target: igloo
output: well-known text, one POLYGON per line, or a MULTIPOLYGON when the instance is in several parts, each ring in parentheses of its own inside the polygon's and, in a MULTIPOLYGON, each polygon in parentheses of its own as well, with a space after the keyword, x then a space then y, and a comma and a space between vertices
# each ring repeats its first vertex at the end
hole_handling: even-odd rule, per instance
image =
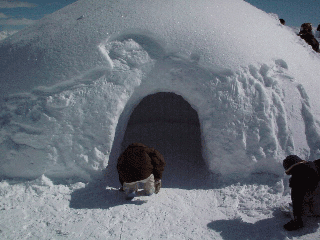
MULTIPOLYGON (((253 172, 268 172, 282 174, 281 161, 287 154, 297 154, 307 159, 319 156, 319 104, 316 91, 319 57, 288 28, 279 24, 278 20, 241 0, 231 0, 227 3, 221 0, 183 1, 150 0, 122 1, 80 0, 40 20, 35 24, 2 41, 0 47, 1 90, 0 175, 4 177, 18 177, 33 178, 44 174, 53 178, 79 177, 85 179, 98 175, 108 166, 107 174, 113 174, 117 157, 130 141, 147 141, 165 151, 178 149, 190 156, 189 149, 194 149, 193 167, 203 164, 211 171, 224 176, 244 176, 253 172), (175 132, 182 129, 172 142, 165 133, 175 132), (301 67, 301 62, 308 62, 308 66, 301 67), (151 104, 153 97, 155 107, 151 104), (171 141, 170 146, 163 147, 171 141), (152 136, 155 131, 158 135, 152 136)), ((171 154, 164 152, 170 159, 171 154)))

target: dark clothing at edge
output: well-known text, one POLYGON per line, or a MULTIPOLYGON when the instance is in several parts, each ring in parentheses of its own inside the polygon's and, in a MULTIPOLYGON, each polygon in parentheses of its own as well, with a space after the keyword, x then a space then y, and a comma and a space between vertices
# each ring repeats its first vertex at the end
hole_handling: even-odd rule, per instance
POLYGON ((286 169, 286 174, 291 176, 289 181, 289 185, 291 189, 291 196, 293 207, 293 214, 296 219, 301 219, 303 212, 303 202, 306 195, 310 195, 317 188, 320 178, 320 159, 313 161, 304 161, 294 155, 290 155, 283 162, 286 169), (293 157, 296 162, 292 162, 288 164, 289 161, 292 161, 293 157))

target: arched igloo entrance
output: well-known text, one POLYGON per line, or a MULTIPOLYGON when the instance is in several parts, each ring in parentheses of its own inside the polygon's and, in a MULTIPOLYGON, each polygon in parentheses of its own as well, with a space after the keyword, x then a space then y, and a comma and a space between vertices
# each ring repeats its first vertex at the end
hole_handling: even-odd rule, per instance
POLYGON ((145 97, 141 101, 134 109, 130 116, 121 146, 121 152, 130 144, 134 142, 140 142, 157 149, 164 155, 167 165, 163 177, 163 185, 167 187, 174 187, 191 189, 194 188, 204 188, 210 183, 206 180, 209 174, 201 153, 201 135, 199 119, 197 113, 185 99, 181 96, 173 93, 163 92, 159 92, 145 97))

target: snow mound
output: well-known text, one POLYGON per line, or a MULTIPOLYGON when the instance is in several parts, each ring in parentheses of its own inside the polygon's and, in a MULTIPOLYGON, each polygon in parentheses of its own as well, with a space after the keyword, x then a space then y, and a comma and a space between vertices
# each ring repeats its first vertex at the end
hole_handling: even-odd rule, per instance
MULTIPOLYGON (((281 161, 286 155, 295 153, 306 159, 320 156, 319 104, 318 97, 319 56, 289 29, 281 25, 271 16, 240 0, 188 2, 182 1, 116 1, 80 0, 44 18, 28 28, 0 42, 0 53, 3 57, 0 63, 1 76, 0 143, 0 176, 35 178, 45 175, 51 178, 67 178, 74 177, 85 179, 99 175, 108 165, 113 173, 116 160, 122 150, 121 146, 131 114, 142 99, 155 93, 168 92, 181 96, 197 113, 201 130, 202 156, 209 169, 225 176, 242 176, 254 172, 267 171, 282 174, 281 161)), ((172 124, 172 118, 160 120, 167 124, 172 124)), ((178 124, 186 122, 179 118, 178 124)), ((144 111, 154 108, 149 105, 144 111)), ((160 99, 155 104, 162 105, 160 99)))

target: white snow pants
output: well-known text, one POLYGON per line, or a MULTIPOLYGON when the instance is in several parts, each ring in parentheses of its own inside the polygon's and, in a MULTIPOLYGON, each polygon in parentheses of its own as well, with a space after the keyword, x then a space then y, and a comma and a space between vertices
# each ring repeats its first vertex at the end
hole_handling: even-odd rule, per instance
POLYGON ((129 183, 124 182, 123 187, 123 189, 128 198, 132 198, 136 196, 137 195, 145 195, 149 196, 153 194, 155 191, 155 187, 154 182, 155 184, 154 176, 152 173, 149 177, 143 180, 129 183), (144 189, 144 191, 138 192, 139 187, 144 189))

